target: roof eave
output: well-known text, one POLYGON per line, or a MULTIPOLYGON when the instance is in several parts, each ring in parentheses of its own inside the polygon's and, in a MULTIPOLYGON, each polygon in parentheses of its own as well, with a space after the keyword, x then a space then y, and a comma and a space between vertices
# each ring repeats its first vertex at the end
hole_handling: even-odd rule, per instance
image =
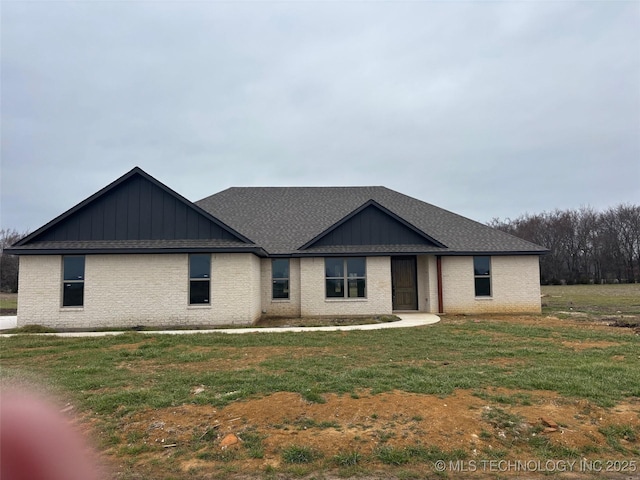
POLYGON ((148 248, 142 247, 107 248, 103 247, 89 248, 74 247, 68 248, 44 248, 40 249, 30 248, 8 248, 4 249, 4 253, 21 256, 22 255, 75 255, 126 254, 168 254, 191 253, 252 253, 260 257, 269 257, 268 253, 260 247, 255 246, 239 247, 195 247, 152 247, 148 248))
POLYGON ((520 256, 529 255, 544 255, 550 253, 550 250, 540 251, 508 251, 504 250, 498 251, 454 251, 446 250, 438 251, 430 250, 420 251, 416 250, 406 251, 371 251, 364 250, 360 251, 325 252, 319 251, 310 252, 306 251, 299 251, 289 254, 268 255, 270 256, 287 257, 326 257, 349 256, 392 256, 415 255, 452 256, 505 256, 516 255, 520 256))
POLYGON ((539 250, 541 251, 533 250, 495 250, 493 251, 450 251, 444 252, 438 255, 447 256, 498 256, 521 255, 544 255, 550 253, 550 250, 539 250))

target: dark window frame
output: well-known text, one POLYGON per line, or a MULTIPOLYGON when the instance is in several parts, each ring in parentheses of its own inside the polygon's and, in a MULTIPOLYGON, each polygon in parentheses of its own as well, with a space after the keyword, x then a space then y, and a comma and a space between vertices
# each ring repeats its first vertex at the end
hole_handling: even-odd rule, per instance
POLYGON ((492 288, 492 273, 491 256, 473 256, 474 280, 474 292, 476 298, 491 298, 493 293, 492 288))
POLYGON ((62 293, 61 304, 62 308, 84 308, 84 303, 85 271, 86 267, 86 257, 83 255, 64 255, 62 258, 62 293), (72 265, 72 260, 78 260, 81 259, 80 271, 78 271, 78 265, 72 265))
POLYGON ((189 254, 188 260, 189 264, 189 306, 207 306, 211 305, 211 254, 189 254), (201 271, 201 266, 194 263, 199 259, 201 260, 207 258, 207 272, 201 271))
POLYGON ((325 299, 367 299, 367 274, 366 257, 325 257, 325 299), (363 273, 361 275, 357 272, 353 270, 349 270, 349 262, 354 260, 362 261, 363 273), (341 260, 341 266, 339 270, 335 270, 333 275, 328 275, 329 262, 336 263, 341 260), (356 295, 351 295, 354 288, 356 295), (330 291, 333 294, 329 295, 330 291))
POLYGON ((277 259, 272 259, 272 300, 278 300, 282 301, 290 299, 290 259, 286 258, 281 258, 277 259), (276 262, 286 262, 286 276, 282 275, 276 275, 276 273, 280 273, 279 269, 274 268, 276 262))

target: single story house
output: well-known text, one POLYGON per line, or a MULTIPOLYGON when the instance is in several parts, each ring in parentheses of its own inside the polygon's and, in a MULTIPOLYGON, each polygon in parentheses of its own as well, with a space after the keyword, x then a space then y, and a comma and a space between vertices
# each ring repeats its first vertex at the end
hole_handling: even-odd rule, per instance
POLYGON ((547 249, 384 187, 259 187, 231 188, 193 203, 137 167, 12 246, 7 252, 20 256, 18 326, 37 324, 61 328, 250 324, 263 316, 343 316, 388 314, 398 311, 461 313, 540 312, 539 257, 547 249))

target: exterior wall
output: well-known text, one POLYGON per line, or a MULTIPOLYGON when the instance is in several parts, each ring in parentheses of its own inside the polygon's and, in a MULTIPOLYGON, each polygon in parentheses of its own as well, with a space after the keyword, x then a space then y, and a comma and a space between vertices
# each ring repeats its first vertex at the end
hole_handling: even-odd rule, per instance
POLYGON ((439 313, 442 307, 439 303, 438 298, 438 283, 437 264, 437 260, 435 256, 431 256, 428 260, 429 264, 429 309, 429 313, 439 313))
POLYGON ((262 289, 261 293, 262 305, 262 314, 267 316, 278 317, 298 317, 301 315, 300 310, 300 259, 296 258, 289 259, 289 299, 272 299, 272 259, 265 258, 261 260, 261 275, 262 289))
MULTIPOLYGON (((392 310, 390 257, 368 257, 366 263, 367 273, 367 297, 362 299, 325 299, 325 270, 323 257, 290 259, 290 300, 275 300, 271 298, 271 259, 260 259, 253 254, 212 254, 211 270, 211 305, 201 306, 188 306, 188 254, 126 255, 86 255, 84 307, 61 308, 62 274, 62 258, 58 256, 20 256, 18 326, 37 324, 58 328, 91 328, 112 327, 252 324, 263 313, 274 316, 337 316, 390 314, 392 310)), ((442 257, 444 312, 449 313, 539 313, 541 309, 539 279, 539 256, 494 256, 491 260, 492 297, 474 297, 473 256, 442 257)), ((436 258, 432 256, 417 256, 418 311, 436 313, 443 308, 438 304, 436 258)))
POLYGON ((424 256, 417 256, 418 311, 430 313, 438 313, 439 309, 437 291, 437 269, 435 256, 424 256))
POLYGON ((358 299, 327 299, 325 293, 325 263, 322 257, 314 258, 300 258, 300 267, 301 311, 301 316, 338 316, 388 314, 392 314, 391 275, 391 266, 390 257, 366 257, 366 298, 358 299))
POLYGON ((539 257, 535 255, 519 256, 491 256, 491 281, 492 297, 475 297, 473 262, 473 256, 442 257, 443 295, 444 313, 541 313, 539 265, 539 257))
POLYGON ((52 327, 61 305, 61 280, 62 276, 61 269, 61 256, 19 256, 19 263, 18 307, 17 320, 18 327, 30 324, 41 324, 51 317, 52 322, 45 324, 52 327))
MULTIPOLYGON (((227 253, 227 254, 212 254, 211 271, 212 283, 211 308, 215 324, 250 324, 259 318, 261 313, 260 288, 261 275, 260 268, 260 259, 252 254, 227 253)), ((192 309, 209 307, 188 307, 192 309)))
POLYGON ((62 275, 62 256, 21 256, 20 263, 18 326, 37 324, 59 328, 89 328, 112 327, 202 325, 250 324, 260 316, 260 261, 255 255, 248 254, 213 254, 211 265, 211 304, 202 306, 189 306, 188 301, 188 254, 104 255, 87 255, 85 263, 84 307, 61 307, 62 275))

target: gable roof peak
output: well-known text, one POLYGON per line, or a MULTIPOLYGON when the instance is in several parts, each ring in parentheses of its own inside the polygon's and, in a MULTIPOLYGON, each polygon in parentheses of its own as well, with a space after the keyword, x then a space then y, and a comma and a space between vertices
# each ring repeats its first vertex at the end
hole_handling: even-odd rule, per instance
POLYGON ((246 244, 253 244, 254 242, 197 205, 190 201, 147 173, 141 168, 136 166, 109 184, 27 236, 15 243, 13 247, 20 247, 38 241, 52 241, 157 240, 163 238, 167 240, 201 238, 206 238, 208 229, 211 234, 246 244), (176 223, 180 209, 180 226, 176 223))
POLYGON ((325 230, 301 246, 298 250, 304 250, 317 245, 329 245, 333 242, 337 244, 366 244, 370 245, 399 244, 426 244, 444 249, 446 246, 409 222, 373 199, 369 199, 325 230), (351 224, 358 218, 362 219, 355 225, 351 224))

